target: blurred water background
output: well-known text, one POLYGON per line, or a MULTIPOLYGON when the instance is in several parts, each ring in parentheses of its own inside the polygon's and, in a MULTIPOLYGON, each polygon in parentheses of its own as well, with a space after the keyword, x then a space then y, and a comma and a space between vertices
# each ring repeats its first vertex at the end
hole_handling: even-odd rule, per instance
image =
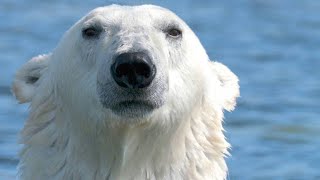
POLYGON ((65 31, 82 16, 95 7, 114 3, 123 4, 138 4, 149 3, 161 5, 174 11, 191 26, 202 42, 211 58, 221 61, 232 69, 240 77, 241 93, 237 109, 231 113, 226 113, 226 134, 233 147, 231 151, 232 156, 228 158, 229 171, 229 179, 234 180, 258 179, 293 180, 320 180, 320 123, 319 119, 320 111, 320 62, 319 58, 320 36, 320 1, 316 0, 236 0, 224 1, 220 0, 150 1, 94 1, 58 0, 52 1, 30 0, 0 0, 0 7, 0 180, 14 180, 18 161, 17 155, 20 147, 18 143, 18 132, 22 127, 27 116, 27 105, 18 105, 17 101, 11 96, 10 87, 14 73, 20 66, 33 56, 51 51, 55 46, 65 31))

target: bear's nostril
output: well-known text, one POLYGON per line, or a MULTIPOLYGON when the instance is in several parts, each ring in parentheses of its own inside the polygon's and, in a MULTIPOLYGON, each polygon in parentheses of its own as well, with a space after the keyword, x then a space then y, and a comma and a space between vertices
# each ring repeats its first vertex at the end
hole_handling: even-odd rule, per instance
POLYGON ((130 65, 128 64, 121 64, 117 66, 116 69, 116 76, 119 77, 120 77, 129 73, 130 69, 130 65))
POLYGON ((114 64, 112 64, 111 68, 111 72, 112 76, 117 84, 122 87, 127 88, 144 88, 151 84, 151 83, 154 78, 156 73, 156 69, 152 62, 150 58, 146 53, 140 52, 135 52, 133 53, 125 53, 121 54, 115 58, 115 60, 114 64))
POLYGON ((135 66, 135 71, 137 74, 138 75, 144 76, 146 78, 150 77, 151 71, 151 67, 149 66, 145 63, 137 63, 135 66))

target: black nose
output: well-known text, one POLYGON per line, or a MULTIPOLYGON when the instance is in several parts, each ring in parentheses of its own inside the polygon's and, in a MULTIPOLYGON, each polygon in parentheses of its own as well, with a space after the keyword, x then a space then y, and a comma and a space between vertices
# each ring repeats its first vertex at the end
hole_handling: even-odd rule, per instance
POLYGON ((112 64, 111 68, 111 72, 112 76, 118 85, 125 88, 143 88, 147 87, 151 83, 154 78, 156 73, 156 69, 150 58, 146 53, 142 52, 134 52, 130 53, 124 53, 119 55, 115 58, 115 62, 112 64))

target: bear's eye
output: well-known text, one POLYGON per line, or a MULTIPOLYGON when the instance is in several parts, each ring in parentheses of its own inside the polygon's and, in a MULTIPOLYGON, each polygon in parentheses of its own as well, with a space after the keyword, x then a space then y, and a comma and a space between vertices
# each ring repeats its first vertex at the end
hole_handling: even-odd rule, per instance
POLYGON ((182 33, 181 30, 180 30, 176 28, 171 28, 167 30, 167 34, 172 37, 176 37, 174 38, 179 37, 180 37, 182 33))
POLYGON ((82 33, 83 37, 89 38, 96 37, 99 35, 100 31, 93 27, 91 27, 83 29, 82 33))

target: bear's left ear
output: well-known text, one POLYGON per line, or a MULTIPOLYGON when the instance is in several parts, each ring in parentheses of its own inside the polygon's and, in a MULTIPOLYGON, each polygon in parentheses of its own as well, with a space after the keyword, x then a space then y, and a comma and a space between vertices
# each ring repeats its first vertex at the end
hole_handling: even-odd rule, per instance
POLYGON ((232 111, 234 108, 236 104, 236 100, 240 95, 240 93, 238 81, 239 81, 237 76, 228 68, 224 65, 220 63, 216 62, 210 61, 210 65, 212 69, 217 76, 219 81, 220 81, 220 85, 222 88, 221 96, 223 96, 222 99, 222 107, 228 111, 232 111))
POLYGON ((31 101, 36 89, 39 85, 39 81, 38 81, 43 74, 47 68, 48 64, 51 54, 47 54, 49 55, 41 55, 34 57, 21 67, 17 72, 13 83, 12 88, 13 93, 19 102, 22 103, 30 102, 31 101))

